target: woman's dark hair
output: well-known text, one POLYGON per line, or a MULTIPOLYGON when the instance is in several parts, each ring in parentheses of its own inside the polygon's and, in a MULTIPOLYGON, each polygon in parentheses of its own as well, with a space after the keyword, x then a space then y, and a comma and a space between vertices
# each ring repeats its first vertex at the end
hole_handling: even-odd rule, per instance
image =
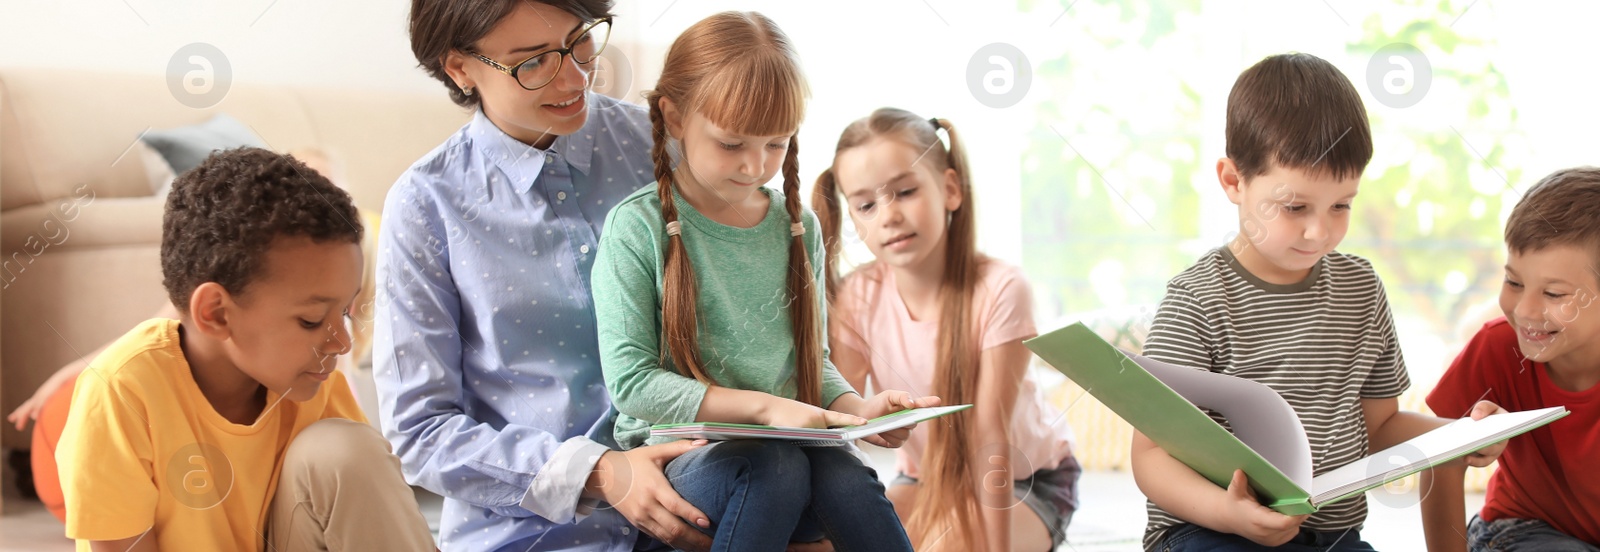
POLYGON ((584 21, 591 21, 612 15, 613 2, 609 0, 413 0, 408 23, 411 48, 421 67, 446 86, 453 102, 464 107, 476 107, 479 103, 478 96, 465 94, 448 75, 444 68, 444 56, 452 50, 469 51, 520 3, 542 3, 570 13, 584 21))

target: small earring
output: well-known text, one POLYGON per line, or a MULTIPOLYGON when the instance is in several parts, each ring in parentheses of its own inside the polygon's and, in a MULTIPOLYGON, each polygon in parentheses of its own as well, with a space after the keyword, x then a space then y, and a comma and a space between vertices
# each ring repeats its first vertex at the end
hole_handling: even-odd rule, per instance
POLYGON ((463 94, 469 96, 473 95, 473 87, 468 86, 466 87, 462 87, 463 94))

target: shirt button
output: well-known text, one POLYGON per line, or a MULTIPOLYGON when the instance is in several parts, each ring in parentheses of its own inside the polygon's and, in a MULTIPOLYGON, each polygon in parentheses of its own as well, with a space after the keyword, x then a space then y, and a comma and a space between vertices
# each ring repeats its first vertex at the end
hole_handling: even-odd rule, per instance
POLYGON ((590 252, 590 248, 591 247, 586 244, 582 245, 579 247, 581 253, 586 254, 590 252))
POLYGON ((561 200, 565 200, 567 196, 567 195, 564 191, 562 192, 558 192, 557 197, 558 201, 561 200))

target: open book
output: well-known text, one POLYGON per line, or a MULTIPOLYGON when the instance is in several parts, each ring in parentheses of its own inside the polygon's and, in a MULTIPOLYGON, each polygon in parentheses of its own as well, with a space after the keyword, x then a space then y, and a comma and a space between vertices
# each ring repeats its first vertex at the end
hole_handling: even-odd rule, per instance
POLYGON ((1324 506, 1454 459, 1544 425, 1568 414, 1564 406, 1492 416, 1480 420, 1462 419, 1385 450, 1313 477, 1310 446, 1298 415, 1280 395, 1261 383, 1220 373, 1171 365, 1119 351, 1079 322, 1023 342, 1026 346, 1180 461, 1219 486, 1227 487, 1235 469, 1243 469, 1262 504, 1287 515, 1311 514, 1324 506), (1232 434, 1200 410, 1202 406, 1220 414, 1230 423, 1232 434))
POLYGON ((825 429, 782 427, 773 426, 708 422, 696 423, 654 425, 651 429, 651 437, 663 436, 692 439, 724 440, 741 439, 775 439, 800 441, 845 443, 880 433, 901 428, 970 408, 973 405, 961 405, 921 408, 905 410, 876 418, 863 425, 825 429))

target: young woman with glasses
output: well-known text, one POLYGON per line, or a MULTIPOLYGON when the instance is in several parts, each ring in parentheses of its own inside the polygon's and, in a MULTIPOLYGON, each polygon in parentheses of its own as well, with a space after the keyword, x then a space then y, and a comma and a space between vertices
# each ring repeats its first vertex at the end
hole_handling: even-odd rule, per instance
POLYGON ((631 550, 655 537, 678 549, 707 549, 710 540, 684 520, 707 524, 705 515, 678 496, 664 477, 661 465, 702 443, 686 442, 614 452, 610 402, 602 381, 589 278, 605 216, 613 205, 652 179, 651 129, 645 109, 591 92, 594 70, 607 45, 612 18, 609 0, 413 0, 409 24, 412 50, 422 68, 445 85, 453 102, 475 111, 472 121, 404 173, 388 194, 380 241, 375 360, 382 423, 410 482, 445 497, 439 545, 446 550, 631 550))

